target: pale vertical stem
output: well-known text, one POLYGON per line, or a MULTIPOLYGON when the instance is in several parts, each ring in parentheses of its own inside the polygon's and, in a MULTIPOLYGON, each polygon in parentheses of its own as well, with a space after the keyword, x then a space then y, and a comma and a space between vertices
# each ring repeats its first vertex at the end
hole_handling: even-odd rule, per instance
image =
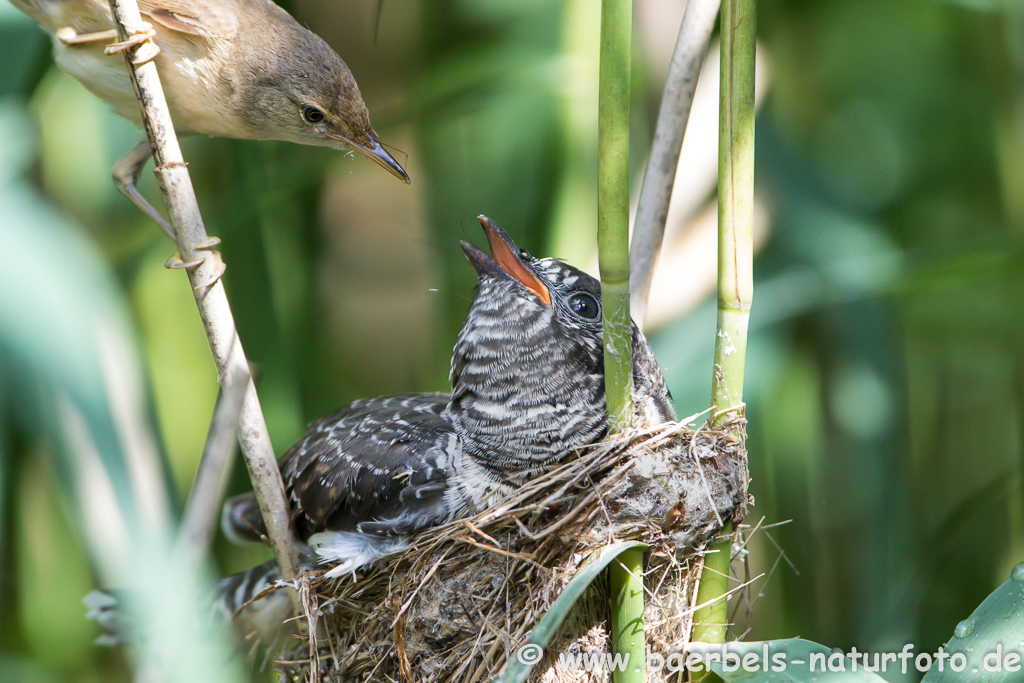
POLYGON ((688 0, 666 78, 651 150, 639 198, 630 249, 632 317, 642 326, 646 316, 646 308, 654 270, 663 241, 667 217, 681 149, 698 79, 719 10, 720 0, 688 0))
MULTIPOLYGON (((132 59, 142 61, 155 55, 156 46, 149 41, 125 51, 126 61, 142 110, 142 118, 155 157, 157 178, 165 199, 181 258, 185 262, 202 261, 187 272, 218 372, 226 391, 233 390, 238 383, 245 386, 239 429, 239 439, 267 528, 269 540, 284 579, 291 580, 296 576, 298 565, 297 546, 290 530, 288 506, 274 453, 223 286, 217 276, 218 265, 204 246, 209 244, 185 163, 178 145, 155 64, 151 61, 136 66, 132 59)), ((122 41, 140 33, 144 26, 135 0, 108 0, 122 41)))
MULTIPOLYGON (((718 322, 714 360, 711 426, 721 428, 733 416, 730 408, 741 407, 748 322, 753 293, 752 258, 754 145, 754 81, 756 0, 723 0, 721 15, 722 39, 719 148, 719 245, 718 322)), ((698 599, 709 604, 695 613, 692 640, 700 642, 723 643, 726 633, 726 601, 731 553, 731 522, 709 550, 716 551, 705 556, 698 599)), ((743 438, 743 423, 737 420, 730 429, 737 438, 743 438)), ((704 676, 694 671, 694 681, 704 676)))
POLYGON ((598 174, 598 239, 604 325, 604 356, 607 406, 612 432, 620 431, 632 423, 632 331, 629 309, 629 255, 628 251, 629 177, 630 56, 632 21, 632 0, 604 0, 602 4, 598 139, 599 151, 598 174))
MULTIPOLYGON (((218 398, 198 469, 182 518, 176 542, 175 555, 181 558, 186 571, 198 572, 213 540, 220 506, 227 483, 227 475, 234 459, 240 415, 247 386, 239 382, 229 388, 223 386, 218 398)), ((248 373, 247 369, 242 366, 235 369, 236 373, 248 373)))

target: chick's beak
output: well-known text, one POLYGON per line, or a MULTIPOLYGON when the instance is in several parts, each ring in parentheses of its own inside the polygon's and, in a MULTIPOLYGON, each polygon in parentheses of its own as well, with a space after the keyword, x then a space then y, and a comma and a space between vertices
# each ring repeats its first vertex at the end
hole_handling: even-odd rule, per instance
POLYGON ((519 249, 503 229, 486 216, 480 214, 479 219, 487 237, 494 261, 508 274, 537 296, 546 307, 551 308, 551 299, 548 287, 525 265, 519 254, 519 249))
POLYGON ((403 168, 382 146, 377 138, 371 135, 370 142, 366 145, 359 144, 347 138, 338 136, 336 137, 357 152, 373 161, 406 184, 410 184, 410 178, 403 168))

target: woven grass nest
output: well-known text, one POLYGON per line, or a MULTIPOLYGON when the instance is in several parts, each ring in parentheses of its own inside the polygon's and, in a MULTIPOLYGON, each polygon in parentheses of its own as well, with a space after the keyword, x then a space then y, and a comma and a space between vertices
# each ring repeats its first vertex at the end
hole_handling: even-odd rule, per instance
MULTIPOLYGON (((340 681, 465 682, 487 681, 500 673, 586 557, 611 542, 636 539, 648 544, 645 618, 649 651, 669 655, 689 639, 697 563, 702 548, 730 518, 739 521, 747 501, 747 467, 742 442, 723 433, 673 424, 653 429, 631 431, 578 452, 553 471, 535 479, 497 507, 416 536, 415 548, 386 558, 357 578, 324 579, 325 568, 304 574, 298 582, 310 638, 296 641, 278 656, 276 665, 286 680, 340 681)), ((610 674, 568 668, 559 662, 557 653, 608 651, 607 581, 596 580, 573 608, 530 679, 544 681, 610 680, 610 674)), ((661 678, 657 671, 648 680, 661 678)))

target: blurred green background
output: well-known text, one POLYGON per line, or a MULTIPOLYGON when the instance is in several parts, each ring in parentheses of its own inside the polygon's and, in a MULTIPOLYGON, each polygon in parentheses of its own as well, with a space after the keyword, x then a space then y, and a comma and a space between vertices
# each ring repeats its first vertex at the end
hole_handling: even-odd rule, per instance
MULTIPOLYGON (((912 641, 918 652, 934 651, 1024 556, 1024 9, 1014 1, 760 0, 758 23, 764 93, 757 124, 758 252, 746 389, 752 495, 749 523, 787 524, 754 534, 740 576, 764 574, 736 602, 734 634, 750 639, 801 636, 846 650, 893 651, 912 641)), ((342 54, 359 82, 377 131, 413 177, 408 188, 366 161, 327 150, 272 143, 190 138, 182 142, 209 232, 222 238, 227 288, 244 346, 258 369, 261 401, 278 453, 301 434, 304 424, 357 397, 446 388, 448 356, 474 285, 457 240, 483 241, 474 216, 485 212, 534 253, 559 256, 594 272, 598 2, 477 0, 388 3, 295 0, 284 5, 342 54)), ((110 167, 141 135, 52 65, 47 38, 9 4, 0 3, 0 222, 19 212, 26 225, 59 222, 68 240, 87 240, 117 285, 114 298, 128 313, 146 378, 150 413, 179 500, 188 492, 216 397, 217 379, 185 277, 162 268, 173 247, 109 182, 110 167)), ((55 476, 53 435, 30 410, 33 376, 6 356, 0 343, 0 680, 129 680, 121 655, 96 648, 79 599, 95 585, 92 569, 55 476)), ((714 113, 698 128, 698 102, 679 178, 680 193, 647 327, 682 416, 698 412, 709 403, 714 322, 713 287, 714 113)), ((633 155, 637 188, 683 3, 636 0, 633 155)), ((266 550, 216 544, 220 570, 234 572, 270 556, 266 550)), ((68 276, 32 268, 19 287, 68 276)), ((40 255, 5 251, 4 262, 25 265, 40 255)), ((248 488, 240 464, 231 491, 248 488)), ((148 169, 142 191, 158 197, 148 169)))

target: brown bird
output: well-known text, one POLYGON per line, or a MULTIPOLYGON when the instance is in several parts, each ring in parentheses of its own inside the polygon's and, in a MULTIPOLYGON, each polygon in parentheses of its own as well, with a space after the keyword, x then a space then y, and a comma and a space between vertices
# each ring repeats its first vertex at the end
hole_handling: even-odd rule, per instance
MULTIPOLYGON (((139 9, 152 28, 147 34, 160 50, 155 59, 177 133, 260 140, 278 140, 350 150, 366 156, 408 184, 410 178, 400 164, 381 146, 354 78, 345 63, 321 38, 299 25, 291 15, 269 0, 138 0, 139 9)), ((12 0, 14 5, 35 19, 53 38, 55 62, 121 116, 141 123, 140 110, 123 59, 110 56, 136 41, 110 45, 117 37, 107 0, 12 0)), ((135 184, 152 151, 145 140, 118 161, 112 172, 116 187, 174 237, 167 223, 138 191, 135 184)))

